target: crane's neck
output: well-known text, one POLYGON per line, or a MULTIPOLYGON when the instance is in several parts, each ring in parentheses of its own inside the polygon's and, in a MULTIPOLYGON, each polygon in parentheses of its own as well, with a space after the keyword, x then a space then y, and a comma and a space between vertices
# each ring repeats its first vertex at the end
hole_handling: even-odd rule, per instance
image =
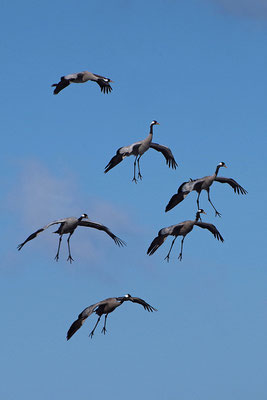
POLYGON ((150 127, 149 135, 147 136, 146 140, 149 142, 151 142, 153 137, 153 128, 154 124, 151 124, 150 127))
POLYGON ((149 134, 153 136, 153 128, 154 124, 150 124, 150 130, 149 134))
POLYGON ((127 301, 127 298, 123 297, 117 297, 116 299, 119 303, 118 302, 118 306, 122 305, 124 302, 125 301, 127 301))
POLYGON ((201 220, 200 213, 198 212, 196 213, 195 222, 198 222, 198 220, 201 220))
POLYGON ((79 223, 84 217, 82 216, 81 216, 78 218, 79 223))
POLYGON ((215 177, 216 177, 218 173, 221 166, 219 165, 217 165, 215 172, 215 177))

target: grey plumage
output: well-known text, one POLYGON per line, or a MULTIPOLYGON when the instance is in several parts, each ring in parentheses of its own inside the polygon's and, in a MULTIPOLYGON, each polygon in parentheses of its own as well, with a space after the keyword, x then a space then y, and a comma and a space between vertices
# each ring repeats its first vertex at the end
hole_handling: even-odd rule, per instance
POLYGON ((122 305, 125 301, 129 301, 143 305, 144 309, 150 312, 157 311, 156 309, 147 303, 142 299, 137 297, 133 297, 129 294, 122 297, 118 297, 108 298, 92 305, 86 308, 79 314, 78 319, 73 322, 69 329, 67 333, 67 339, 68 341, 83 324, 88 317, 93 313, 95 313, 99 316, 97 321, 93 329, 89 335, 92 339, 95 330, 101 318, 101 316, 105 314, 105 319, 104 326, 102 331, 105 335, 106 331, 106 323, 107 315, 112 312, 118 307, 122 305))
POLYGON ((133 181, 137 184, 136 173, 136 161, 138 166, 138 178, 142 180, 142 175, 141 175, 139 162, 141 157, 149 148, 153 148, 157 151, 162 153, 166 160, 166 164, 174 169, 178 166, 170 149, 162 145, 152 142, 153 132, 153 126, 160 124, 155 120, 151 122, 149 135, 144 139, 127 146, 122 147, 117 150, 116 154, 110 161, 106 166, 104 173, 106 173, 117 165, 126 157, 133 155, 135 156, 134 167, 134 174, 133 181))
POLYGON ((202 190, 206 190, 208 195, 208 200, 214 209, 215 211, 215 216, 222 216, 216 209, 211 201, 209 193, 210 187, 213 183, 215 181, 222 183, 227 183, 233 188, 235 193, 240 194, 245 194, 248 192, 244 188, 239 185, 234 179, 230 178, 218 177, 217 175, 221 167, 226 167, 225 163, 222 162, 217 165, 215 173, 213 175, 193 180, 191 180, 180 185, 177 193, 172 196, 169 202, 166 207, 165 212, 169 211, 185 199, 190 192, 195 191, 198 193, 197 202, 197 206, 199 209, 199 197, 202 190))
POLYGON ((112 91, 112 87, 110 86, 110 82, 114 82, 111 79, 92 73, 88 71, 82 71, 82 72, 70 74, 65 76, 62 76, 60 81, 50 86, 55 87, 54 92, 55 96, 57 94, 71 83, 84 83, 90 80, 91 81, 95 82, 100 86, 101 92, 106 93, 108 93, 112 91))
POLYGON ((124 246, 125 242, 112 233, 107 227, 99 223, 93 222, 88 219, 88 214, 82 214, 80 218, 70 217, 51 222, 42 228, 33 233, 22 243, 18 245, 18 250, 21 250, 24 245, 29 241, 36 237, 42 232, 51 226, 55 224, 60 224, 59 228, 54 233, 60 234, 59 241, 57 253, 55 258, 57 262, 59 258, 60 244, 61 246, 62 235, 69 233, 69 236, 67 240, 69 253, 69 256, 67 260, 71 262, 74 261, 71 255, 70 246, 70 238, 73 233, 78 226, 84 226, 104 231, 113 239, 116 245, 120 246, 124 246))
POLYGON ((170 249, 165 259, 169 261, 170 254, 175 241, 178 236, 183 236, 181 243, 181 250, 178 258, 181 262, 182 258, 183 244, 185 238, 187 234, 191 232, 195 225, 200 227, 204 229, 208 229, 214 236, 217 239, 223 242, 224 240, 220 233, 217 229, 213 224, 207 223, 199 222, 201 212, 202 213, 206 214, 203 209, 199 209, 196 214, 195 220, 187 220, 183 222, 178 223, 178 224, 163 228, 158 232, 158 236, 153 240, 146 253, 150 256, 156 252, 158 248, 162 245, 169 235, 174 236, 170 249))

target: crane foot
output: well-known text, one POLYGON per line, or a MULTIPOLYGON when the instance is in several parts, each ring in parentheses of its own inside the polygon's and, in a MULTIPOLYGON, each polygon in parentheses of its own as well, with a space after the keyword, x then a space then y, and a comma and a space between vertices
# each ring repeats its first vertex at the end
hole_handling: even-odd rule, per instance
POLYGON ((180 253, 178 257, 179 260, 182 261, 182 253, 180 253))
POLYGON ((75 260, 69 255, 69 258, 68 256, 67 261, 69 261, 71 263, 73 263, 71 262, 75 260))
POLYGON ((107 330, 104 326, 103 329, 102 328, 101 333, 103 333, 105 335, 107 331, 107 330))

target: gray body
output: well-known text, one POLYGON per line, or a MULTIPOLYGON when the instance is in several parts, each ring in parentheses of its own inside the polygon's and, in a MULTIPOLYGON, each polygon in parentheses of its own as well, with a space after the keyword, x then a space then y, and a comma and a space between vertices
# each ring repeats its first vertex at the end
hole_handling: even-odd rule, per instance
POLYGON ((138 178, 142 179, 139 162, 142 155, 151 148, 155 149, 163 154, 166 160, 167 165, 172 168, 176 170, 177 164, 171 151, 169 148, 152 142, 153 134, 153 126, 160 124, 156 121, 152 121, 150 125, 150 131, 148 136, 144 139, 127 146, 122 147, 117 150, 116 154, 105 167, 105 174, 121 162, 125 158, 131 156, 135 156, 134 167, 134 174, 133 181, 137 184, 136 173, 136 161, 138 165, 138 178))
POLYGON ((108 298, 92 305, 84 309, 79 315, 77 320, 75 320, 69 329, 67 335, 67 340, 69 340, 74 334, 83 324, 84 322, 92 313, 96 313, 99 317, 93 329, 89 335, 92 339, 95 330, 101 318, 101 316, 105 314, 105 319, 104 326, 102 331, 105 335, 106 331, 106 323, 107 315, 114 311, 118 307, 122 305, 125 301, 129 301, 143 305, 144 309, 150 312, 157 311, 156 309, 147 303, 142 299, 137 297, 133 297, 129 294, 122 297, 118 297, 108 298))
POLYGON ((206 176, 205 177, 185 182, 178 188, 178 193, 173 195, 166 207, 165 212, 169 211, 185 199, 190 192, 195 191, 198 193, 197 200, 197 207, 200 208, 199 201, 200 194, 202 190, 207 190, 208 200, 212 206, 215 211, 215 216, 221 216, 221 214, 217 211, 210 198, 210 193, 209 195, 211 185, 216 181, 222 183, 228 183, 234 190, 238 194, 245 194, 248 192, 244 188, 239 185, 234 179, 230 178, 219 177, 217 176, 220 168, 223 167, 227 168, 225 164, 226 163, 222 162, 217 165, 214 175, 206 176))
POLYGON ((196 225, 204 229, 208 229, 214 236, 217 239, 223 242, 224 240, 223 238, 217 229, 213 224, 207 223, 199 222, 201 212, 202 213, 206 213, 201 209, 197 212, 195 220, 187 220, 171 226, 162 229, 158 232, 158 236, 153 240, 147 251, 147 254, 150 255, 154 254, 157 249, 162 245, 169 235, 174 236, 170 249, 165 259, 169 261, 170 254, 175 241, 178 236, 183 236, 181 243, 181 250, 178 258, 181 262, 182 258, 183 244, 185 238, 187 234, 191 232, 195 225, 196 225))
POLYGON ((101 90, 101 92, 108 93, 112 91, 112 89, 109 83, 112 82, 111 79, 92 73, 88 71, 82 71, 82 72, 70 74, 68 75, 62 76, 60 81, 57 83, 53 84, 52 87, 57 87, 53 90, 55 95, 57 94, 71 83, 84 83, 90 80, 91 81, 95 82, 100 86, 101 90))
POLYGON ((67 260, 71 263, 73 260, 70 249, 70 238, 73 233, 78 226, 83 226, 97 229, 106 232, 114 241, 118 246, 124 246, 125 242, 123 241, 111 232, 108 227, 96 222, 93 222, 87 219, 88 218, 87 214, 83 214, 80 218, 70 217, 51 222, 42 228, 38 230, 32 234, 22 243, 18 246, 18 250, 21 250, 24 245, 29 241, 36 237, 42 232, 51 226, 56 224, 60 224, 58 230, 54 232, 60 236, 59 241, 57 253, 55 258, 57 262, 59 258, 59 253, 62 239, 62 235, 69 234, 67 241, 68 245, 69 256, 67 260))

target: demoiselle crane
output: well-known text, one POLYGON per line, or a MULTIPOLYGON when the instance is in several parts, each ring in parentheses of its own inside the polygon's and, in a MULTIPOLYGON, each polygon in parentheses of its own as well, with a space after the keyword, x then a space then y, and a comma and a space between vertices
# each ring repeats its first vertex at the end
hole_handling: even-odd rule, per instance
POLYGON ((155 253, 158 248, 162 245, 169 235, 174 236, 170 249, 165 259, 169 262, 170 254, 175 241, 178 236, 183 236, 181 243, 181 249, 178 258, 182 262, 183 243, 185 238, 187 234, 191 232, 195 225, 203 229, 207 229, 213 234, 215 238, 223 242, 224 240, 220 233, 214 225, 209 223, 199 222, 200 216, 201 213, 206 214, 203 209, 199 209, 196 214, 195 220, 187 220, 183 222, 178 223, 178 224, 163 228, 158 232, 158 236, 153 240, 146 253, 150 256, 155 253))
POLYGON ((198 193, 197 200, 197 206, 199 209, 199 200, 200 194, 202 190, 206 190, 208 195, 208 200, 212 206, 215 211, 215 216, 221 216, 221 214, 217 211, 212 202, 210 198, 210 187, 214 182, 227 183, 233 188, 235 193, 240 194, 245 194, 248 192, 244 188, 239 185, 235 180, 231 178, 219 177, 217 176, 220 168, 226 166, 224 162, 220 162, 217 166, 214 175, 208 176, 198 179, 185 182, 178 188, 177 194, 173 195, 166 207, 165 212, 169 211, 173 208, 178 204, 183 201, 190 192, 195 191, 198 193))
POLYGON ((108 298, 92 305, 86 308, 79 314, 78 319, 73 322, 67 333, 67 339, 68 341, 83 324, 88 317, 93 313, 95 313, 99 316, 95 325, 93 329, 89 335, 92 339, 95 330, 101 318, 101 316, 105 314, 104 326, 101 333, 106 333, 106 324, 107 316, 126 301, 130 301, 134 303, 137 303, 143 306, 145 310, 150 312, 157 311, 156 309, 147 303, 142 299, 137 297, 133 297, 129 294, 122 297, 118 297, 108 298))
POLYGON ((137 184, 136 173, 136 162, 138 166, 138 178, 142 180, 142 175, 141 175, 139 162, 141 157, 145 152, 151 148, 156 150, 162 153, 166 160, 166 164, 174 169, 178 166, 170 149, 162 145, 152 142, 153 132, 153 125, 160 125, 157 121, 153 120, 150 125, 150 131, 148 136, 144 139, 128 146, 125 146, 118 149, 115 156, 111 159, 109 163, 106 165, 104 173, 106 173, 117 165, 125 158, 132 155, 135 156, 134 167, 134 176, 132 180, 137 184))
POLYGON ((84 83, 90 80, 91 81, 95 82, 100 86, 101 90, 101 92, 106 93, 108 93, 112 91, 112 87, 110 86, 110 82, 114 82, 111 79, 92 73, 88 71, 82 71, 84 72, 75 73, 64 76, 61 77, 61 80, 57 83, 50 85, 53 87, 55 87, 54 91, 54 95, 58 94, 59 92, 65 88, 71 84, 69 83, 84 83))
POLYGON ((59 228, 53 233, 57 233, 60 236, 59 241, 57 253, 54 260, 58 261, 60 248, 61 243, 63 234, 70 234, 67 240, 68 246, 69 255, 67 261, 74 261, 71 255, 70 246, 69 242, 72 235, 77 227, 80 226, 88 227, 104 231, 113 239, 116 245, 120 246, 124 246, 125 242, 112 233, 107 227, 99 223, 93 222, 89 220, 87 214, 82 214, 80 218, 70 217, 54 221, 39 229, 35 232, 30 235, 24 242, 18 245, 18 250, 21 250, 24 245, 29 241, 36 237, 45 230, 51 226, 56 224, 60 224, 59 228))

